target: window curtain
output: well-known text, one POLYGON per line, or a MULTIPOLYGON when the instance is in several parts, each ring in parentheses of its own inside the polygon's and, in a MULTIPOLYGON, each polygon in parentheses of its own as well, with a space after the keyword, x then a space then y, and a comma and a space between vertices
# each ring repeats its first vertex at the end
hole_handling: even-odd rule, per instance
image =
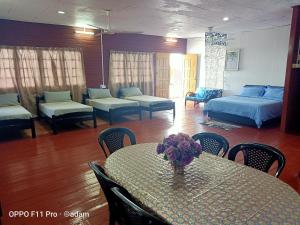
POLYGON ((35 105, 35 96, 45 91, 49 91, 70 90, 75 101, 81 101, 81 96, 86 87, 84 69, 82 57, 82 52, 78 49, 35 48, 31 47, 8 47, 4 46, 0 48, 0 92, 4 93, 11 92, 18 92, 21 96, 21 100, 23 105, 32 112, 36 112, 35 105))
POLYGON ((156 76, 155 91, 155 95, 160 97, 169 98, 170 76, 170 54, 168 53, 156 53, 156 76))
POLYGON ((220 45, 211 45, 207 44, 205 50, 205 67, 206 71, 205 86, 211 88, 218 88, 223 89, 224 79, 225 55, 226 57, 226 46, 220 45))
POLYGON ((142 92, 147 95, 154 95, 154 64, 154 53, 138 52, 128 52, 110 51, 109 76, 109 80, 108 85, 113 96, 118 96, 118 90, 123 87, 127 87, 134 86, 140 88, 142 92))
POLYGON ((198 58, 197 54, 186 54, 184 58, 184 65, 185 69, 184 70, 185 74, 183 75, 185 76, 184 83, 184 93, 190 92, 194 92, 196 91, 197 81, 197 64, 198 58))

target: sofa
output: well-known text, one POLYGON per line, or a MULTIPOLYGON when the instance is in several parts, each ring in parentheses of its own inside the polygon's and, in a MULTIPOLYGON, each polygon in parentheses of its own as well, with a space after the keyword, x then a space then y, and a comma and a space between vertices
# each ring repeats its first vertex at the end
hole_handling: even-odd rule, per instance
POLYGON ((188 92, 185 97, 185 107, 187 103, 187 101, 192 101, 194 102, 194 106, 202 102, 205 103, 206 103, 211 99, 222 97, 223 90, 222 89, 208 88, 201 87, 196 90, 196 92, 188 92))

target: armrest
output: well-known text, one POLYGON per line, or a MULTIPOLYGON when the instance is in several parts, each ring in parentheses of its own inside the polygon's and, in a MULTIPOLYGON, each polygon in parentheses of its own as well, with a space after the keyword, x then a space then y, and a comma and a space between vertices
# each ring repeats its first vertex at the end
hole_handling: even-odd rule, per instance
POLYGON ((192 92, 187 92, 185 96, 185 97, 192 96, 196 96, 196 93, 192 92))

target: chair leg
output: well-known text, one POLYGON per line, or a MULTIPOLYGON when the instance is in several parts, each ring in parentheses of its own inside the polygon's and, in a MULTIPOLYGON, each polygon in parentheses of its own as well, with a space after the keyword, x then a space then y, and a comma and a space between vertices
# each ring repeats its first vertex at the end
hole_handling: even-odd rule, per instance
POLYGON ((115 225, 115 219, 113 215, 111 214, 113 213, 110 213, 109 220, 109 225, 115 225))
POLYGON ((30 121, 31 125, 31 130, 32 138, 36 138, 36 132, 35 127, 34 120, 32 117, 30 121))

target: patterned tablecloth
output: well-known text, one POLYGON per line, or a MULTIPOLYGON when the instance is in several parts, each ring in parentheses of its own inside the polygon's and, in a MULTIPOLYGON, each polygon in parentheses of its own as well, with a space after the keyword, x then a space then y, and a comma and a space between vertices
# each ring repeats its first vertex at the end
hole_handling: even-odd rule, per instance
POLYGON ((124 187, 142 204, 173 225, 181 225, 224 224, 232 225, 243 224, 251 224, 256 225, 261 224, 300 225, 300 196, 288 185, 274 177, 262 172, 204 152, 198 159, 194 159, 192 163, 185 168, 184 175, 175 175, 169 163, 163 159, 163 155, 156 155, 156 143, 148 143, 129 146, 124 148, 110 155, 106 161, 105 166, 106 171, 111 178, 124 187))

